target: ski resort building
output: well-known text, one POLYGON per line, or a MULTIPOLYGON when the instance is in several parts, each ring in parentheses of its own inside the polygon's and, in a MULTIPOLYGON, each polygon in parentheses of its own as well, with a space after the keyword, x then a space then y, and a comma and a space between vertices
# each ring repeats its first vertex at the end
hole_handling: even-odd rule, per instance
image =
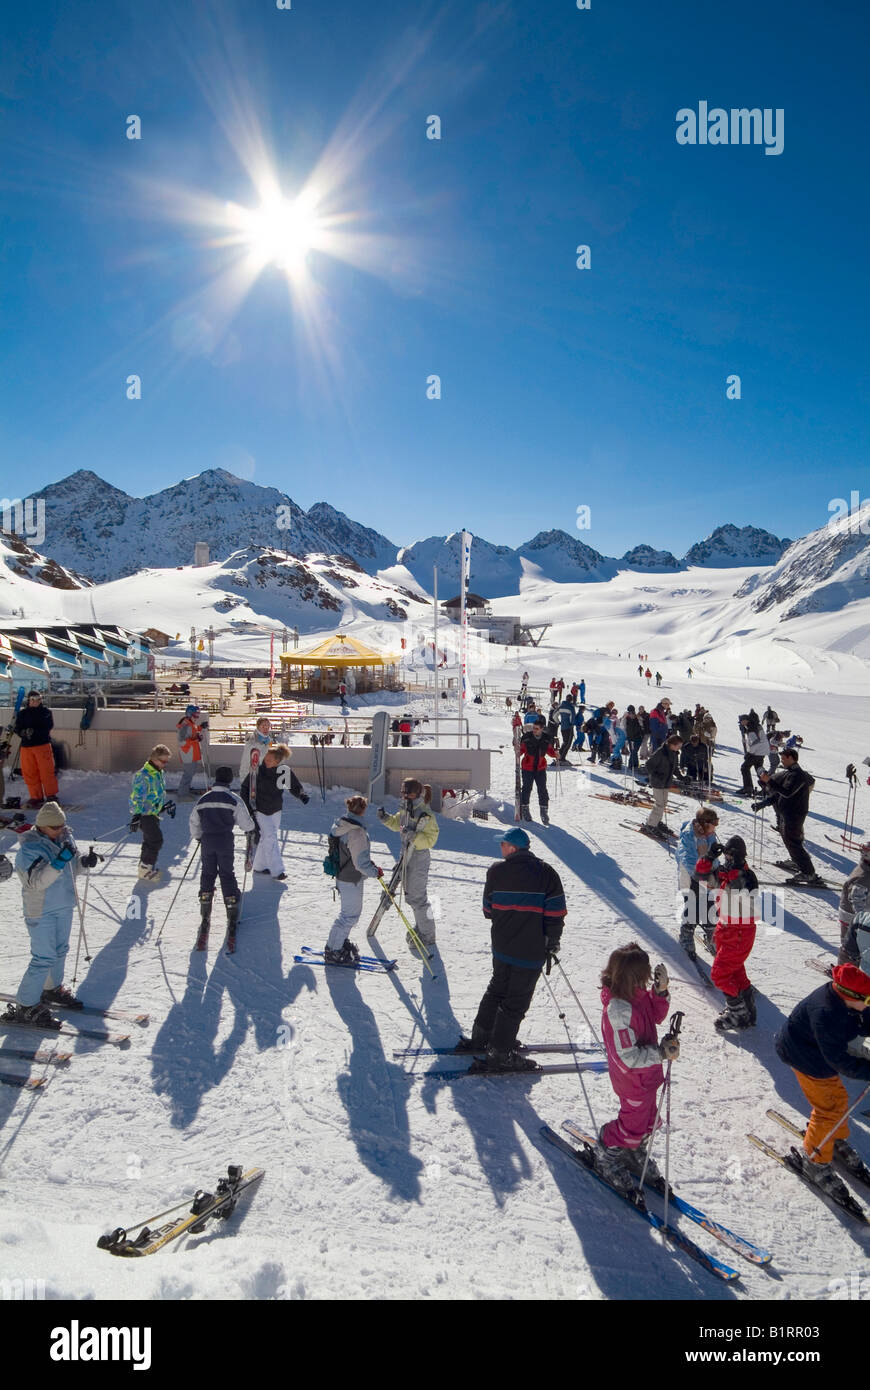
POLYGON ((0 679, 9 682, 8 689, 13 691, 22 685, 42 691, 53 698, 67 696, 80 700, 86 691, 95 684, 108 691, 119 684, 127 688, 153 683, 152 643, 146 636, 113 626, 100 627, 92 623, 73 628, 65 625, 34 627, 26 625, 14 626, 6 623, 0 631, 0 679))
MULTIPOLYGON (((516 645, 522 643, 520 617, 512 615, 494 615, 488 599, 476 594, 470 593, 466 597, 466 619, 469 627, 487 632, 489 641, 493 643, 516 645)), ((461 613, 461 594, 441 604, 443 615, 451 622, 459 624, 461 613)))
POLYGON ((298 694, 335 695, 341 682, 345 681, 350 693, 362 694, 378 690, 394 690, 400 688, 399 655, 395 653, 382 654, 352 637, 340 633, 324 640, 308 652, 281 653, 281 692, 285 698, 298 694))

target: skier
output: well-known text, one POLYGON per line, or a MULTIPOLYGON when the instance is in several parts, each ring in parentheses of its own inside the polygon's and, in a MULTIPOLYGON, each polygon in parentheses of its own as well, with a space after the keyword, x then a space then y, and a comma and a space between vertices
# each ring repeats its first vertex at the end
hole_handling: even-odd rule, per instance
POLYGON ((595 1150, 595 1163, 604 1177, 624 1193, 634 1189, 646 1163, 647 1176, 653 1181, 662 1179, 656 1163, 647 1155, 656 1123, 658 1089, 664 1082, 662 1060, 677 1060, 680 1054, 679 1038, 667 1037, 659 1044, 656 1026, 666 1018, 669 1006, 669 979, 664 963, 652 970, 648 954, 634 941, 625 946, 613 951, 601 976, 602 1029, 611 1083, 620 1103, 619 1115, 601 1128, 595 1150))
POLYGON ((53 726, 53 716, 50 709, 43 704, 41 693, 33 688, 28 694, 26 704, 16 716, 14 730, 20 740, 20 767, 29 792, 28 806, 33 809, 41 806, 43 801, 56 798, 58 794, 58 786, 50 737, 53 726))
POLYGON ((201 844, 201 870, 199 892, 201 920, 196 950, 206 950, 215 884, 218 874, 227 915, 227 930, 230 941, 235 936, 240 910, 240 893, 234 870, 233 828, 237 825, 245 834, 254 831, 254 822, 242 799, 230 790, 234 772, 228 766, 216 768, 214 786, 199 799, 190 814, 190 834, 201 844))
POLYGON ((347 687, 346 682, 342 680, 339 684, 338 689, 338 694, 340 701, 342 714, 346 715, 348 710, 347 697, 347 687))
POLYGON ((693 731, 690 735, 688 743, 683 744, 680 759, 680 767, 689 782, 697 784, 706 784, 708 779, 709 762, 707 746, 702 743, 698 734, 693 731))
POLYGON ((694 929, 699 926, 709 949, 713 949, 714 928, 708 921, 708 913, 701 911, 700 883, 695 871, 699 858, 714 860, 720 851, 716 835, 718 816, 713 808, 700 807, 692 820, 683 823, 675 850, 679 894, 681 902, 680 944, 692 961, 696 960, 694 929))
POLYGON ((546 721, 544 715, 538 715, 531 730, 525 731, 520 742, 523 752, 521 765, 522 781, 522 815, 525 820, 531 820, 530 801, 532 785, 537 786, 538 798, 541 818, 543 825, 549 825, 548 807, 549 801, 546 774, 548 756, 557 757, 557 752, 546 730, 546 721))
POLYGON ((369 836, 361 819, 369 803, 364 796, 351 796, 344 801, 348 810, 333 823, 330 834, 330 854, 336 857, 335 879, 340 901, 340 910, 331 927, 324 951, 324 958, 327 964, 340 965, 353 965, 359 960, 359 950, 349 939, 349 933, 359 920, 363 906, 364 882, 365 878, 383 878, 383 870, 371 861, 369 836))
POLYGON ((585 704, 585 698, 586 684, 584 679, 581 679, 579 686, 579 700, 581 704, 585 704))
POLYGON ((529 1008, 542 969, 558 951, 567 909, 561 878, 554 869, 531 853, 529 836, 520 827, 496 835, 502 858, 488 868, 483 895, 483 914, 491 923, 492 975, 477 1012, 470 1039, 462 1037, 457 1046, 466 1051, 485 1052, 485 1060, 475 1069, 490 1070, 538 1070, 536 1063, 518 1051, 517 1031, 529 1008))
POLYGON ((644 673, 648 687, 652 677, 652 673, 649 667, 647 667, 644 672, 644 673))
POLYGON ((642 722, 637 713, 634 705, 628 705, 624 721, 624 725, 627 743, 629 750, 629 758, 628 767, 630 771, 637 771, 639 767, 638 754, 644 735, 642 722))
POLYGON ((668 717, 670 709, 670 701, 664 697, 649 714, 649 727, 651 748, 653 753, 666 741, 669 731, 668 717))
POLYGON ((651 790, 654 804, 646 821, 640 826, 641 832, 663 839, 672 834, 662 822, 667 813, 667 800, 669 788, 674 780, 684 780, 678 769, 681 741, 678 734, 668 735, 666 742, 646 761, 644 769, 648 778, 648 785, 651 790))
POLYGON ((776 1054, 794 1071, 798 1084, 812 1108, 800 1155, 803 1174, 829 1196, 841 1201, 848 1196, 848 1189, 832 1168, 835 1157, 849 1172, 862 1171, 862 1161, 848 1142, 849 1128, 845 1117, 851 1105, 841 1076, 870 1084, 870 1061, 851 1052, 850 1045, 870 1031, 868 1017, 865 1011, 870 1000, 870 975, 853 963, 834 966, 832 981, 817 988, 796 1006, 775 1039, 776 1054))
POLYGON ((655 674, 656 686, 661 687, 662 677, 661 673, 657 671, 655 674))
POLYGON ((571 748, 574 738, 574 729, 575 707, 571 697, 565 697, 558 708, 559 729, 561 736, 561 745, 559 756, 561 764, 568 765, 567 755, 571 748))
POLYGON ((574 715, 573 724, 575 739, 573 745, 573 751, 582 751, 584 746, 585 736, 584 727, 586 719, 586 708, 584 704, 579 704, 576 709, 574 715))
POLYGON ((752 770, 758 771, 763 766, 765 757, 770 754, 770 745, 766 736, 762 733, 757 714, 751 711, 749 715, 741 715, 738 720, 745 754, 741 769, 743 784, 742 791, 735 793, 739 797, 752 797, 757 794, 752 782, 752 770))
POLYGON ((286 788, 305 805, 309 799, 299 780, 287 765, 291 755, 289 747, 283 743, 271 746, 261 760, 256 774, 256 801, 253 809, 251 803, 251 773, 249 772, 241 785, 240 794, 248 810, 252 811, 259 832, 256 851, 252 867, 254 873, 273 876, 281 881, 287 879, 277 838, 283 804, 283 792, 286 788))
POLYGON ((33 827, 22 836, 14 865, 22 884, 24 918, 30 937, 31 960, 18 988, 15 1004, 10 1005, 5 1014, 6 1020, 43 1027, 61 1027, 47 1005, 52 1003, 81 1008, 80 1003, 62 983, 76 901, 74 877, 80 870, 81 858, 64 812, 55 801, 47 801, 38 812, 33 827))
POLYGON ((251 768, 251 757, 254 750, 258 751, 261 760, 270 746, 271 740, 270 734, 271 722, 267 716, 260 716, 256 721, 254 732, 246 738, 240 759, 239 774, 240 784, 247 778, 251 768))
POLYGON ((143 838, 138 871, 139 879, 156 883, 162 872, 157 869, 157 859, 164 840, 157 818, 165 811, 173 818, 176 810, 175 803, 165 797, 165 768, 171 757, 171 750, 165 744, 158 744, 152 750, 144 765, 133 777, 129 805, 131 813, 130 832, 141 830, 143 838))
POLYGON ((192 780, 203 761, 204 732, 208 727, 208 722, 200 717, 200 708, 194 704, 189 704, 182 719, 177 723, 177 732, 180 760, 182 764, 182 775, 176 794, 179 797, 194 795, 192 791, 192 780))
POLYGON ((691 681, 693 674, 692 667, 688 667, 690 668, 687 668, 687 676, 691 681))
MULTIPOLYGON (((732 836, 714 859, 707 856, 699 857, 695 871, 699 879, 706 880, 707 889, 716 889, 717 923, 714 934, 715 956, 711 972, 712 982, 726 995, 726 1007, 713 1023, 719 1032, 732 1028, 743 1030, 756 1024, 755 995, 744 966, 755 940, 754 896, 758 889, 758 879, 746 863, 746 845, 740 836, 732 836)), ((702 901, 706 895, 698 893, 702 901)))
POLYGON ((815 784, 814 778, 799 764, 798 750, 785 748, 782 753, 782 766, 772 775, 763 772, 759 774, 763 789, 761 797, 753 803, 753 809, 758 810, 769 804, 774 804, 778 830, 789 857, 786 861, 777 861, 777 867, 797 870, 786 883, 793 886, 816 886, 824 884, 804 846, 804 825, 809 808, 809 796, 815 784))
MULTIPOLYGON (((437 818, 431 808, 431 786, 423 784, 415 778, 407 778, 402 782, 401 793, 403 804, 395 814, 388 814, 382 806, 377 809, 378 818, 391 830, 398 830, 400 834, 402 865, 402 887, 407 904, 413 909, 417 934, 429 951, 435 947, 435 921, 428 895, 428 878, 430 866, 430 853, 437 841, 439 833, 437 818)), ((416 954, 418 949, 409 933, 406 940, 410 950, 416 954)))
POLYGON ((768 736, 775 732, 776 726, 780 720, 780 717, 770 704, 769 704, 763 716, 765 727, 768 736))
POLYGON ((639 663, 638 668, 638 676, 642 678, 643 677, 644 671, 642 663, 639 663))
POLYGON ((839 918, 841 945, 838 960, 838 964, 858 963, 854 954, 848 950, 848 939, 856 917, 866 913, 870 907, 870 842, 866 842, 860 848, 860 859, 843 884, 839 905, 839 918))

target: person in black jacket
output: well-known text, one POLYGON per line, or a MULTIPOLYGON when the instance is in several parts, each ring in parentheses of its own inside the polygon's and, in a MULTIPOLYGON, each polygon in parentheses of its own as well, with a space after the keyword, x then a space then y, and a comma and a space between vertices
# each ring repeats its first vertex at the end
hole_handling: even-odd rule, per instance
POLYGON ((19 712, 15 721, 15 732, 21 740, 20 763, 21 771, 27 785, 30 798, 28 806, 37 809, 46 800, 57 799, 58 789, 54 759, 50 738, 53 722, 51 710, 43 704, 42 697, 38 690, 30 690, 25 706, 19 712))
POLYGON ((870 1001, 870 977, 853 963, 833 967, 832 982, 820 986, 797 1005, 774 1041, 778 1056, 793 1069, 797 1080, 812 1109, 799 1155, 804 1175, 824 1192, 840 1200, 848 1193, 846 1187, 832 1169, 834 1158, 850 1172, 860 1172, 864 1164, 848 1142, 849 1128, 845 1117, 851 1105, 841 1075, 870 1084, 870 1055, 861 1041, 870 1031, 870 1020, 865 1012, 870 1001))
POLYGON ((190 815, 190 834, 201 843, 200 909, 201 923, 196 945, 197 950, 206 950, 215 885, 218 875, 227 915, 228 940, 234 939, 240 910, 240 892, 234 869, 234 829, 237 825, 245 834, 254 830, 254 823, 249 810, 240 797, 229 790, 233 777, 232 769, 222 765, 216 769, 214 786, 199 798, 190 815))
POLYGON ((635 709, 634 705, 628 705, 625 717, 626 746, 629 750, 629 756, 628 769, 637 771, 639 767, 638 752, 644 737, 643 723, 635 709))
POLYGON ((809 808, 809 795, 815 784, 813 777, 800 765, 797 749, 784 749, 781 756, 782 765, 774 774, 758 773, 763 786, 763 796, 752 804, 756 811, 769 804, 774 805, 778 829, 789 857, 786 861, 777 861, 777 867, 797 870, 785 883, 797 885, 819 885, 824 883, 804 846, 804 825, 809 808))
POLYGON ((460 1038, 460 1050, 485 1053, 485 1060, 474 1063, 471 1070, 537 1070, 537 1064, 517 1049, 517 1032, 531 1002, 542 969, 559 949, 566 910, 564 891, 557 871, 531 853, 529 836, 517 826, 499 837, 502 860, 491 865, 486 876, 483 898, 483 915, 490 920, 493 967, 491 979, 478 1009, 470 1039, 460 1038))
POLYGON ((667 812, 667 802, 668 790, 674 780, 685 780, 679 770, 679 760, 682 741, 678 734, 670 734, 664 743, 646 762, 644 766, 654 803, 647 819, 640 828, 645 833, 660 838, 666 838, 673 834, 663 822, 667 812))
POLYGON ((699 783, 707 783, 709 762, 707 746, 701 742, 698 733, 691 733, 688 743, 683 744, 680 756, 680 767, 689 781, 699 783))
POLYGON ((247 807, 253 813, 259 833, 252 872, 272 875, 281 880, 286 878, 277 837, 283 804, 283 791, 288 790, 306 805, 309 799, 299 781, 287 764, 291 755, 287 745, 278 744, 268 749, 257 770, 255 789, 255 805, 251 801, 251 774, 245 778, 241 787, 241 796, 247 807))

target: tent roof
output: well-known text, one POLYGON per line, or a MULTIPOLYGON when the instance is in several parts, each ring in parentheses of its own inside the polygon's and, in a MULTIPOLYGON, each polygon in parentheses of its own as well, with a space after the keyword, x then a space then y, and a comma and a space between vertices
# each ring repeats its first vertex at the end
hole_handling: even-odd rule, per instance
POLYGON ((281 661, 289 665, 308 666, 348 667, 357 666, 382 666, 396 663, 399 659, 398 655, 393 653, 381 654, 352 637, 339 633, 322 641, 308 652, 281 653, 281 661))

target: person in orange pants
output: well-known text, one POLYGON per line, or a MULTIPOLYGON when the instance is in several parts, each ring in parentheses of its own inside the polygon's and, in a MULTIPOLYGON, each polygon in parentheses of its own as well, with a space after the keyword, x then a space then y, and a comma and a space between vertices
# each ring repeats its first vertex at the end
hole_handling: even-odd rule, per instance
POLYGON ((57 799, 58 787, 50 736, 53 725, 53 717, 50 709, 44 705, 39 691, 31 690, 26 703, 17 716, 14 730, 21 740, 20 764, 30 797, 29 805, 32 809, 41 805, 43 801, 57 799))
POLYGON ((800 1155, 803 1175, 836 1200, 842 1200, 849 1192, 832 1168, 835 1160, 851 1173, 860 1174, 865 1165, 848 1142, 849 1129, 846 1115, 851 1105, 841 1077, 845 1076, 870 1083, 870 1054, 864 1051, 860 1040, 870 1032, 870 1018, 865 1012, 870 1001, 870 975, 853 963, 834 967, 831 980, 798 1003, 775 1040, 777 1055, 794 1070, 797 1081, 812 1108, 800 1155))

